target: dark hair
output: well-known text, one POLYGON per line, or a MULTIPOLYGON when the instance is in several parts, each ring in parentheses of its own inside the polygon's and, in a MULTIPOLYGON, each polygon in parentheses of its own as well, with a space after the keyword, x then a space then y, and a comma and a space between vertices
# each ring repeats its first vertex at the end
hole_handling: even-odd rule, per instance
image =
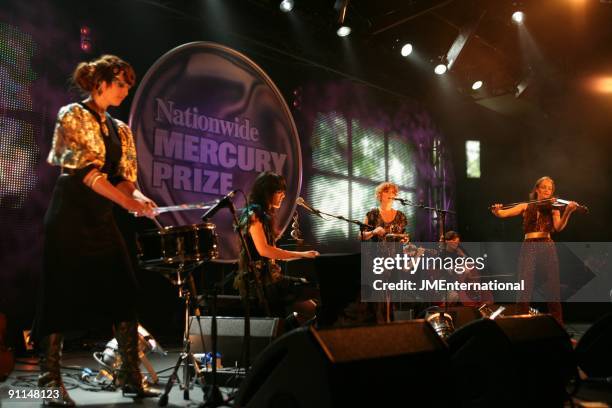
POLYGON ((456 238, 460 238, 460 235, 456 231, 450 230, 444 234, 444 239, 445 241, 449 241, 456 238))
POLYGON ((255 204, 261 207, 264 211, 268 212, 269 211, 273 196, 278 191, 286 191, 286 182, 284 177, 275 173, 268 171, 259 174, 255 180, 249 196, 249 204, 255 204))
POLYGON ((529 199, 534 201, 537 197, 536 189, 537 191, 537 189, 543 181, 547 180, 551 181, 553 189, 553 194, 556 188, 554 180, 551 177, 547 176, 543 176, 536 181, 529 195, 529 199))
POLYGON ((72 75, 72 82, 84 93, 90 93, 97 89, 103 81, 109 84, 123 71, 126 83, 131 87, 135 81, 135 74, 131 65, 118 57, 113 55, 103 55, 97 59, 89 62, 83 62, 79 63, 72 75))

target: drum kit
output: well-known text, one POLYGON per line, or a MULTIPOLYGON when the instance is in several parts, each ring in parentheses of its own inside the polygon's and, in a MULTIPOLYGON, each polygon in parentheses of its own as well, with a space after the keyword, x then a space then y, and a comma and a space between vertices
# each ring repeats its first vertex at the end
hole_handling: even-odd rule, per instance
MULTIPOLYGON (((183 301, 184 313, 183 349, 175 365, 172 373, 159 400, 159 406, 165 406, 168 402, 168 395, 177 380, 183 392, 185 401, 189 399, 189 391, 192 379, 192 366, 195 373, 195 379, 199 381, 206 393, 206 406, 219 406, 222 402, 222 397, 216 383, 216 366, 212 364, 212 384, 205 384, 203 371, 200 364, 191 351, 191 343, 189 338, 190 310, 195 293, 192 272, 206 262, 217 259, 219 255, 218 241, 215 224, 208 222, 198 224, 179 226, 162 226, 158 224, 159 228, 138 233, 137 246, 138 258, 141 268, 162 273, 177 289, 179 298, 183 301), (182 382, 178 377, 178 370, 183 367, 182 382)), ((156 213, 198 209, 210 209, 215 205, 204 204, 182 205, 156 208, 156 213)), ((216 314, 214 309, 215 299, 211 303, 211 314, 216 314)), ((214 356, 216 356, 216 339, 213 339, 214 356)), ((211 334, 216 338, 216 333, 211 334)))

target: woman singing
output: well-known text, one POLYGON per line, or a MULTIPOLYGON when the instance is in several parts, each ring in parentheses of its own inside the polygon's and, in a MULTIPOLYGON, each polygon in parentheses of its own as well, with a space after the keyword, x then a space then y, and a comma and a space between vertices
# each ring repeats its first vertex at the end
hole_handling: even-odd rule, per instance
MULTIPOLYGON (((379 203, 379 207, 372 208, 366 215, 364 223, 374 227, 372 231, 362 231, 360 237, 364 241, 370 240, 374 242, 408 242, 409 238, 406 232, 407 219, 403 212, 393 208, 394 201, 399 191, 398 186, 391 182, 383 182, 377 186, 375 192, 376 198, 379 203)), ((367 306, 366 317, 361 319, 372 319, 371 315, 374 316, 373 320, 378 323, 383 323, 393 321, 393 311, 394 307, 390 300, 388 293, 385 293, 386 301, 378 303, 369 303, 367 306)))
POLYGON ((377 186, 375 192, 377 200, 380 204, 379 207, 373 208, 367 213, 364 223, 375 227, 372 231, 366 231, 361 234, 361 240, 371 240, 376 242, 385 240, 392 241, 407 241, 407 235, 405 230, 407 225, 407 219, 403 212, 393 208, 394 200, 399 192, 399 188, 396 184, 389 182, 383 182, 377 186))
POLYGON ((518 301, 522 312, 527 313, 536 278, 544 280, 544 287, 548 300, 548 310, 559 323, 563 324, 560 296, 559 266, 554 242, 551 237, 552 233, 562 231, 566 226, 571 214, 577 209, 577 203, 571 201, 562 213, 553 207, 555 186, 554 181, 549 177, 541 177, 536 182, 529 196, 531 201, 549 200, 542 203, 522 203, 503 210, 501 204, 492 205, 492 213, 501 218, 523 215, 524 241, 521 250, 519 264, 519 280, 525 280, 525 290, 519 294, 518 301))
POLYGON ((47 160, 50 164, 61 168, 44 221, 45 237, 40 295, 32 334, 41 352, 38 386, 59 389, 59 397, 44 401, 52 405, 73 406, 74 402, 65 390, 60 371, 60 361, 64 332, 77 329, 86 329, 102 325, 113 325, 123 366, 116 378, 116 385, 122 387, 124 396, 147 397, 158 395, 144 387, 139 367, 137 328, 134 299, 136 292, 136 283, 126 246, 113 217, 113 206, 117 205, 140 216, 153 217, 155 204, 135 188, 137 168, 135 147, 131 131, 126 124, 111 117, 106 111, 109 106, 120 106, 135 80, 133 67, 116 56, 105 55, 94 61, 79 63, 71 78, 86 97, 83 101, 66 105, 59 110, 53 137, 52 148, 47 160), (101 303, 104 311, 96 311, 91 307, 101 303))
MULTIPOLYGON (((248 205, 241 218, 239 227, 242 228, 255 268, 256 277, 250 277, 249 297, 256 296, 264 308, 269 308, 265 313, 275 317, 285 317, 289 311, 294 311, 308 317, 314 316, 315 304, 312 300, 297 301, 292 295, 287 281, 283 279, 280 269, 273 260, 283 260, 295 258, 314 258, 320 254, 316 251, 289 251, 276 247, 275 243, 278 235, 275 216, 282 203, 285 196, 286 184, 284 177, 271 172, 263 172, 256 178, 248 199, 248 205)), ((248 258, 244 248, 240 255, 240 273, 236 276, 235 286, 239 289, 244 300, 246 294, 245 273, 248 269, 248 258)))

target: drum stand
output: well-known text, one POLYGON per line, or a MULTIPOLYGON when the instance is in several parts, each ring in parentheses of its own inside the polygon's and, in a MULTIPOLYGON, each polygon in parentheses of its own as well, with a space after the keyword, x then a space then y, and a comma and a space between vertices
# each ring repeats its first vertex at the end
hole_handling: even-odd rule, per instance
POLYGON ((211 300, 209 304, 210 308, 209 311, 212 316, 211 325, 212 358, 211 359, 212 379, 212 383, 204 385, 204 403, 200 406, 204 408, 215 408, 224 404, 224 400, 217 383, 217 314, 216 310, 217 292, 216 282, 213 286, 212 295, 207 295, 206 298, 210 298, 211 300))
POLYGON ((204 387, 203 374, 199 363, 191 351, 191 342, 189 338, 189 309, 191 302, 191 294, 186 285, 189 281, 190 274, 195 268, 202 264, 202 262, 198 262, 189 265, 184 278, 182 274, 185 270, 185 264, 181 263, 176 270, 177 279, 171 281, 178 289, 179 298, 183 299, 184 305, 184 321, 183 344, 183 349, 175 365, 171 375, 158 402, 159 407, 168 405, 168 395, 172 388, 175 381, 178 381, 180 386, 183 391, 183 398, 189 401, 189 390, 191 381, 190 364, 193 364, 196 378, 200 381, 201 386, 204 387), (178 376, 178 371, 182 364, 183 368, 183 378, 182 383, 178 376))

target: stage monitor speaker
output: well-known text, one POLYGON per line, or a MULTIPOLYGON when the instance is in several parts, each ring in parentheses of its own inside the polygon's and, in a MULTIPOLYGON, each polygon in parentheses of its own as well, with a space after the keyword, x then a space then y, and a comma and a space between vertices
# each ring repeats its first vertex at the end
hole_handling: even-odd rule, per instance
POLYGON ((359 326, 316 330, 314 327, 297 329, 281 337, 262 353, 238 391, 235 407, 296 407, 397 406, 397 401, 404 401, 404 406, 432 407, 450 407, 452 397, 449 373, 450 363, 448 350, 443 342, 424 319, 373 326, 359 326))
MULTIPOLYGON (((217 351, 222 354, 222 362, 224 366, 233 366, 237 362, 240 367, 242 363, 242 349, 244 342, 244 317, 217 317, 217 351)), ((252 362, 281 332, 281 319, 252 317, 250 321, 250 358, 252 362)), ((212 352, 211 327, 212 318, 208 316, 191 316, 190 321, 189 337, 191 341, 191 352, 196 353, 212 352)))
POLYGON ((511 345, 511 353, 518 367, 518 387, 516 396, 517 402, 523 406, 533 406, 562 407, 567 397, 567 387, 569 383, 577 374, 576 357, 568 334, 551 315, 540 315, 532 316, 524 315, 522 316, 498 317, 495 321, 508 338, 511 345))
POLYGON ((608 314, 593 324, 584 334, 580 339, 576 348, 576 354, 578 365, 589 377, 596 378, 612 377, 612 314, 608 314))
POLYGON ((510 341, 502 330, 492 319, 479 319, 471 322, 458 329, 448 337, 447 342, 451 356, 451 368, 456 406, 475 408, 502 407, 508 407, 522 406, 512 401, 518 386, 516 381, 518 368, 512 355, 510 341))

